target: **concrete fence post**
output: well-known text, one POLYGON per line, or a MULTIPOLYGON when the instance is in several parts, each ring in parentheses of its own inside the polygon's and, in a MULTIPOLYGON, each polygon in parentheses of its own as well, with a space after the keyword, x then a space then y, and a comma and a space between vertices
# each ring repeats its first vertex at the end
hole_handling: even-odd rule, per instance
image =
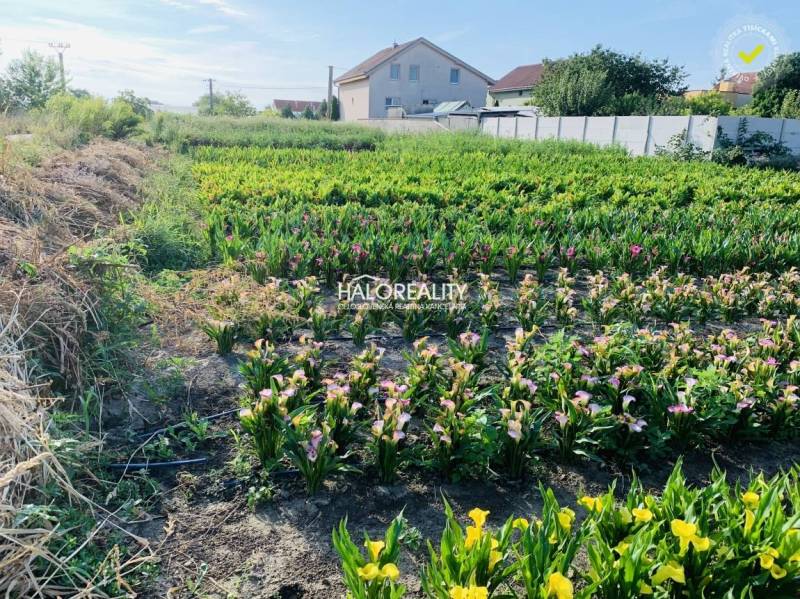
POLYGON ((645 142, 644 149, 644 154, 645 156, 649 155, 649 151, 651 143, 651 137, 652 125, 653 117, 648 115, 648 120, 647 125, 645 142))
POLYGON ((500 136, 500 119, 499 117, 495 117, 496 121, 496 132, 495 136, 499 138, 500 136))
POLYGON ((618 117, 616 115, 613 117, 612 136, 611 141, 612 145, 616 142, 617 126, 617 121, 618 117))
POLYGON ((584 142, 586 141, 586 136, 588 121, 589 116, 584 116, 582 135, 581 141, 584 142))
POLYGON ((538 140, 539 119, 539 118, 538 114, 535 118, 534 135, 534 140, 538 140))
POLYGON ((778 141, 779 143, 783 142, 783 139, 786 122, 786 118, 782 119, 781 124, 778 141))
POLYGON ((561 140, 562 119, 564 117, 560 116, 558 118, 557 131, 556 140, 561 140))
POLYGON ((514 139, 517 139, 518 135, 518 131, 519 117, 515 115, 514 120, 515 125, 514 128, 514 139))

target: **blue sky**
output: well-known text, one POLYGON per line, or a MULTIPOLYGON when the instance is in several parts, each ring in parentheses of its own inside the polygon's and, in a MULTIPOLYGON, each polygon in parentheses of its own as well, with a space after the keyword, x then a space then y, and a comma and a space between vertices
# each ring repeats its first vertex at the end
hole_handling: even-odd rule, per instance
POLYGON ((243 90, 259 108, 276 98, 313 99, 324 98, 328 63, 337 66, 337 75, 386 45, 423 36, 496 79, 515 66, 586 50, 599 43, 624 52, 640 52, 647 57, 666 58, 687 68, 690 88, 707 88, 721 66, 720 49, 727 32, 738 23, 758 23, 777 35, 782 51, 796 51, 800 42, 800 2, 796 0, 749 2, 734 0, 652 0, 515 2, 503 0, 418 1, 367 2, 361 1, 149 0, 0 0, 0 68, 28 47, 51 54, 47 41, 65 41, 71 44, 64 57, 74 85, 109 97, 125 87, 166 103, 188 105, 204 92, 203 77, 218 78, 217 89, 243 90))

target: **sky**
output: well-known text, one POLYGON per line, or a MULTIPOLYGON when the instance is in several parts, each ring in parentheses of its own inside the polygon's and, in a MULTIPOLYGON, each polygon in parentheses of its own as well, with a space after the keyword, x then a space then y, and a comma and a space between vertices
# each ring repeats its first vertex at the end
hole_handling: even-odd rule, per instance
MULTIPOLYGON (((771 35, 759 60, 766 60, 770 53, 800 50, 800 2, 796 0, 743 1, 735 0, 670 0, 560 1, 458 0, 369 2, 352 0, 295 2, 283 0, 0 0, 0 70, 28 48, 54 56, 48 42, 70 43, 64 55, 71 86, 109 97, 126 88, 166 104, 188 106, 208 89, 204 79, 215 78, 215 91, 242 91, 260 109, 275 99, 321 99, 326 96, 327 65, 335 65, 335 77, 387 45, 423 36, 488 75, 499 78, 516 66, 590 50, 596 44, 651 58, 665 58, 686 68, 690 89, 708 88, 725 61, 725 39, 742 24, 755 24, 771 35)), ((756 41, 744 41, 744 48, 755 48, 756 41)))

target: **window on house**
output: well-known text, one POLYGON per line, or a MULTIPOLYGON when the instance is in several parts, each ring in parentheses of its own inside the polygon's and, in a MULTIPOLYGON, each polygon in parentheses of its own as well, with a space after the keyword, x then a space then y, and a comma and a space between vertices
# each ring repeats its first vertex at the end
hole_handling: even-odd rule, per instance
POLYGON ((395 80, 399 80, 400 78, 400 71, 401 67, 400 64, 395 63, 390 65, 390 79, 395 80))
POLYGON ((386 97, 385 100, 385 106, 387 107, 396 106, 400 106, 400 98, 398 97, 386 97))
POLYGON ((460 80, 460 69, 458 68, 451 68, 450 71, 450 83, 453 84, 459 84, 460 80))
POLYGON ((419 80, 419 65, 410 65, 409 68, 409 81, 413 81, 415 82, 419 80))

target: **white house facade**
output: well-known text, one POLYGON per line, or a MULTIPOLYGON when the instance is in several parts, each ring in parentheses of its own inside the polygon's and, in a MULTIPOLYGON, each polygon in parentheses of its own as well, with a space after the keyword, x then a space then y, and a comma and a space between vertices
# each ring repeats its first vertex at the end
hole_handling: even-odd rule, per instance
POLYGON ((467 101, 474 107, 482 106, 486 97, 488 87, 494 83, 493 79, 423 38, 418 38, 413 41, 385 48, 335 80, 338 90, 341 119, 349 122, 367 119, 384 118, 397 112, 399 106, 408 114, 430 112, 439 103, 449 101, 467 101))

